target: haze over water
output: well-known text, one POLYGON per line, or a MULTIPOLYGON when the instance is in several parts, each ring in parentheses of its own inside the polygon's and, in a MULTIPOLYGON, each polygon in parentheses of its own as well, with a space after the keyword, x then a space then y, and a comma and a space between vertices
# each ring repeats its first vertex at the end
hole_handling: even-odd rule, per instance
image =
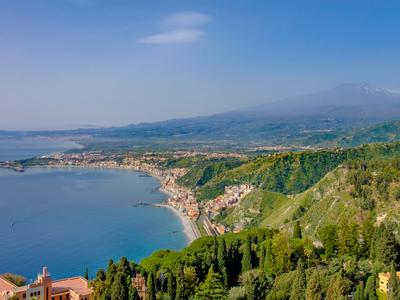
POLYGON ((187 244, 182 225, 169 209, 135 205, 141 202, 156 203, 165 200, 166 196, 157 190, 159 183, 154 177, 143 177, 140 173, 122 170, 89 169, 75 168, 54 169, 46 168, 30 168, 24 174, 0 168, 0 273, 9 272, 21 274, 30 279, 34 278, 43 265, 47 265, 54 278, 82 275, 86 267, 93 276, 99 267, 105 267, 109 258, 116 260, 125 255, 131 260, 138 261, 160 248, 179 249, 187 244))

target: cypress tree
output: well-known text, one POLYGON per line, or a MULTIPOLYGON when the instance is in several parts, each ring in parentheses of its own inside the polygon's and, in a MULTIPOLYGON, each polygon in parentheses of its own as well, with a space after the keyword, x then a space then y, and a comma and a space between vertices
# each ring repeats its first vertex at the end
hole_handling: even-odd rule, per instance
POLYGON ((112 259, 110 259, 108 263, 108 266, 106 274, 106 281, 108 286, 111 286, 114 280, 114 278, 117 273, 117 269, 115 264, 114 264, 112 259))
POLYGON ((220 274, 222 274, 225 289, 228 289, 229 281, 229 275, 227 269, 227 255, 225 241, 224 239, 220 239, 219 242, 217 254, 218 265, 220 274))
POLYGON ((370 276, 369 276, 366 282, 365 288, 364 291, 364 295, 366 300, 375 300, 377 299, 376 292, 376 282, 375 277, 376 276, 372 275, 370 276))
POLYGON ((338 245, 338 241, 337 226, 335 225, 326 225, 319 231, 319 235, 323 244, 324 249, 325 251, 324 255, 327 261, 328 260, 334 256, 337 251, 338 245))
POLYGON ((396 300, 400 299, 400 287, 399 280, 397 277, 397 273, 395 268, 394 263, 392 263, 390 271, 390 277, 388 283, 388 300, 396 300))
POLYGON ((390 263, 394 263, 396 267, 398 259, 399 248, 394 234, 393 231, 385 226, 383 230, 382 236, 376 242, 376 259, 380 262, 386 265, 389 265, 390 263))
POLYGON ((268 276, 272 276, 273 275, 272 268, 273 261, 272 250, 272 244, 271 239, 267 239, 265 247, 265 258, 264 267, 264 271, 268 276))
POLYGON ((154 280, 153 274, 150 272, 148 275, 146 283, 147 287, 147 299, 150 300, 156 300, 156 292, 154 280))
POLYGON ((126 257, 122 257, 119 263, 118 264, 118 268, 117 266, 118 271, 124 273, 127 277, 132 275, 131 269, 129 265, 129 262, 126 257))
POLYGON ((183 265, 179 265, 176 277, 176 294, 175 299, 178 300, 183 300, 187 298, 186 295, 186 289, 184 279, 183 265))
POLYGON ((128 292, 126 284, 126 279, 125 275, 121 272, 119 272, 115 275, 114 280, 111 289, 111 300, 126 300, 128 297, 128 292))
POLYGON ((365 284, 361 281, 358 285, 354 294, 354 300, 365 300, 364 285, 365 284))
POLYGON ((300 239, 302 238, 302 234, 300 224, 299 220, 298 222, 297 220, 294 226, 293 233, 293 238, 297 238, 300 239))
POLYGON ((265 249, 264 245, 261 245, 260 253, 259 262, 259 268, 262 270, 264 270, 265 258, 265 249))
POLYGON ((197 291, 196 292, 196 297, 208 299, 224 299, 226 295, 226 290, 224 289, 223 284, 222 278, 220 274, 214 272, 212 267, 210 267, 209 271, 205 280, 203 283, 201 283, 197 291))
POLYGON ((171 299, 175 299, 176 293, 175 279, 172 273, 171 272, 168 278, 167 285, 167 292, 171 299))
POLYGON ((309 281, 307 282, 306 295, 306 299, 309 300, 320 300, 324 299, 323 290, 322 291, 321 281, 321 277, 317 269, 312 274, 309 281))
POLYGON ((129 286, 128 296, 128 300, 140 300, 140 298, 136 288, 133 287, 131 283, 129 286))
POLYGON ((178 277, 176 283, 176 292, 175 299, 178 300, 182 300, 186 299, 185 294, 185 290, 183 280, 182 278, 178 277))
POLYGON ((242 263, 242 273, 248 271, 252 269, 252 263, 251 248, 251 244, 250 237, 248 234, 245 239, 244 247, 243 252, 242 263))
POLYGON ((84 278, 87 280, 89 280, 88 268, 85 269, 84 278))
POLYGON ((302 261, 300 258, 297 265, 296 274, 292 284, 291 291, 290 300, 305 300, 306 292, 306 277, 305 272, 302 261))

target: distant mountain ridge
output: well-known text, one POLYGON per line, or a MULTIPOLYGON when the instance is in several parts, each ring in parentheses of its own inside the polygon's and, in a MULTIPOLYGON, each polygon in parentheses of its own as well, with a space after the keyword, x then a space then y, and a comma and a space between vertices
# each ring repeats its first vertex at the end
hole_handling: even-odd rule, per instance
POLYGON ((305 95, 287 98, 266 104, 208 116, 182 119, 176 119, 153 123, 132 124, 125 127, 115 128, 109 132, 105 132, 105 136, 161 138, 204 140, 251 141, 268 141, 272 144, 281 144, 307 132, 311 134, 315 132, 327 132, 373 125, 398 119, 400 115, 400 96, 380 88, 374 87, 366 83, 344 84, 332 89, 305 95))
MULTIPOLYGON (((172 147, 181 143, 189 146, 194 145, 233 145, 241 147, 245 145, 296 145, 300 146, 317 145, 327 146, 350 145, 372 141, 368 136, 369 128, 381 123, 392 122, 400 119, 400 95, 392 93, 384 89, 375 87, 366 83, 346 83, 332 89, 283 99, 258 106, 207 116, 179 119, 173 119, 159 122, 132 124, 123 127, 101 128, 84 128, 72 131, 42 132, 23 133, 30 135, 91 135, 97 141, 121 142, 127 145, 145 145, 158 143, 163 146, 172 147), (358 134, 357 129, 363 130, 358 134)), ((381 141, 388 141, 397 140, 400 135, 399 126, 384 127, 379 131, 385 138, 381 141)), ((372 140, 380 141, 376 128, 370 133, 375 135, 372 140)))

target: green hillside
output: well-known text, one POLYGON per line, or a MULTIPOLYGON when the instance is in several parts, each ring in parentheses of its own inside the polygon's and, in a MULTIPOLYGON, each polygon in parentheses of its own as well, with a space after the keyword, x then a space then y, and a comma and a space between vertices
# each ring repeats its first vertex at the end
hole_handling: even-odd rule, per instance
POLYGON ((351 220, 358 224, 371 216, 375 222, 383 222, 396 223, 400 222, 400 158, 394 158, 367 160, 352 160, 330 172, 314 186, 301 193, 291 197, 281 194, 258 189, 246 196, 237 207, 225 211, 216 217, 217 221, 231 228, 249 227, 254 226, 280 228, 292 227, 295 221, 299 220, 305 233, 309 236, 316 237, 320 228, 330 224, 339 224, 351 220))
POLYGON ((394 142, 400 140, 400 121, 393 121, 389 122, 375 125, 370 127, 357 129, 353 130, 348 136, 342 136, 336 139, 336 144, 343 146, 356 146, 362 144, 368 143, 387 142, 394 142))
POLYGON ((223 193, 225 186, 243 183, 251 183, 256 187, 265 190, 282 193, 287 195, 301 193, 315 184, 320 180, 328 173, 344 162, 353 159, 369 159, 378 156, 392 156, 400 153, 400 143, 385 143, 383 144, 373 144, 361 146, 356 148, 295 152, 280 153, 255 157, 246 163, 218 175, 211 179, 201 186, 197 186, 197 194, 199 201, 203 200, 212 199, 223 193))

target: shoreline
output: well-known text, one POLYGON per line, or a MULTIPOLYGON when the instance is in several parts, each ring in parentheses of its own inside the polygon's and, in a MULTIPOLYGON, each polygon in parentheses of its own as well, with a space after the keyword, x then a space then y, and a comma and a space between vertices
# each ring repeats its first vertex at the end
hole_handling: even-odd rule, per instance
POLYGON ((183 232, 188 240, 188 244, 201 237, 201 236, 196 226, 192 220, 177 209, 174 207, 164 202, 165 203, 160 203, 152 205, 155 207, 165 208, 170 209, 175 216, 178 217, 183 227, 183 232))

